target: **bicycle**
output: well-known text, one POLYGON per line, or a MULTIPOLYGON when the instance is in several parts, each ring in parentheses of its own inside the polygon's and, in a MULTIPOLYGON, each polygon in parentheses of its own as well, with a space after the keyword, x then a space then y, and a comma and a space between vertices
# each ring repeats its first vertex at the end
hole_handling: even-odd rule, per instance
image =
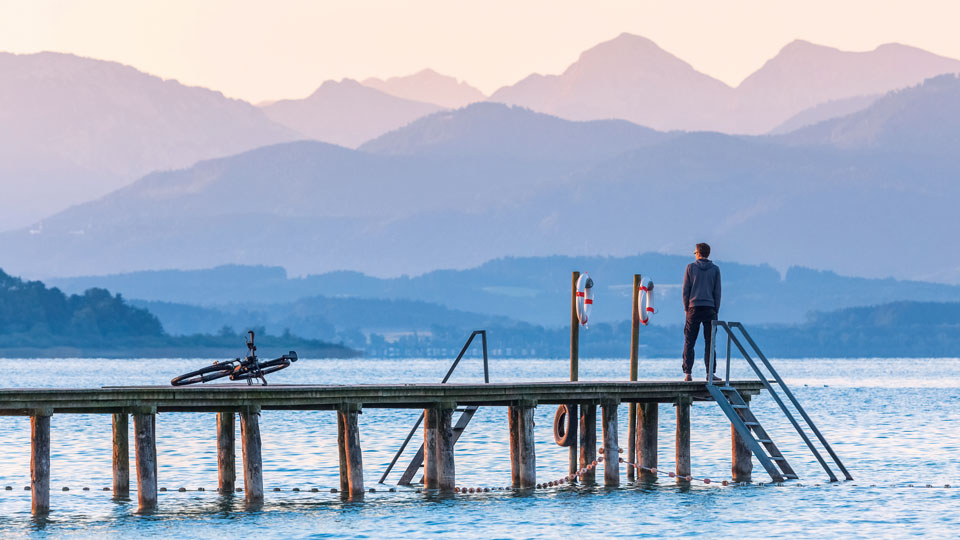
POLYGON ((297 352, 292 351, 276 359, 260 362, 256 354, 256 347, 254 343, 254 332, 249 330, 246 342, 248 353, 245 357, 222 362, 216 361, 211 365, 176 377, 171 380, 171 385, 178 386, 206 382, 226 377, 233 381, 242 380, 247 380, 248 385, 253 385, 253 379, 260 379, 263 385, 267 385, 265 375, 275 372, 290 366, 294 362, 298 360, 297 352))

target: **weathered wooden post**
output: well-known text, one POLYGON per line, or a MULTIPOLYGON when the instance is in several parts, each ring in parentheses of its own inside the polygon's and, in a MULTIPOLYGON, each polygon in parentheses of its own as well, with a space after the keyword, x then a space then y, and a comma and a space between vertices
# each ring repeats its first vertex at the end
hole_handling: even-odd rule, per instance
POLYGON ((520 488, 520 459, 519 442, 520 438, 519 431, 520 427, 519 412, 519 407, 509 405, 508 410, 509 442, 510 448, 511 476, 511 484, 513 488, 520 488))
POLYGON ((347 403, 340 407, 338 414, 342 417, 343 425, 343 450, 347 463, 348 495, 351 500, 362 499, 364 492, 362 452, 360 439, 358 418, 362 408, 360 403, 347 403))
POLYGON ((517 445, 519 452, 519 474, 520 478, 519 487, 523 489, 536 487, 536 468, 534 422, 535 403, 523 402, 518 405, 518 441, 517 445))
POLYGON ((235 427, 235 412, 231 410, 217 412, 217 437, 218 485, 219 493, 234 493, 236 485, 235 427))
POLYGON ((638 465, 647 468, 642 470, 638 479, 645 481, 656 481, 656 475, 649 470, 656 469, 658 464, 658 434, 659 422, 658 418, 659 404, 656 402, 640 403, 637 409, 638 415, 638 430, 637 439, 638 465))
MULTIPOLYGON (((753 463, 752 462, 752 452, 750 448, 746 443, 739 435, 731 423, 732 461, 732 478, 734 482, 750 482, 752 478, 753 463)), ((751 395, 743 395, 744 401, 749 405, 751 395)))
POLYGON ((50 428, 52 413, 52 409, 34 410, 31 415, 31 481, 32 511, 34 515, 42 515, 48 513, 50 508, 49 502, 50 490, 50 428))
POLYGON ((346 429, 343 416, 338 410, 337 414, 338 442, 340 493, 349 494, 349 469, 346 451, 346 444, 345 437, 346 429))
MULTIPOLYGON (((638 381, 638 358, 640 317, 638 308, 639 290, 641 279, 641 274, 634 274, 633 279, 632 310, 631 342, 630 351, 630 381, 638 381)), ((634 401, 629 404, 628 429, 628 447, 626 460, 631 463, 637 463, 636 431, 637 425, 637 405, 634 401)), ((633 481, 635 472, 633 467, 627 466, 627 481, 633 481)))
POLYGON ((113 496, 117 499, 125 499, 129 497, 130 472, 129 467, 129 417, 127 412, 112 414, 113 454, 113 496))
POLYGON ((619 468, 619 454, 618 421, 617 414, 618 406, 618 402, 613 400, 607 400, 602 403, 602 427, 604 455, 604 485, 609 487, 620 486, 619 468))
POLYGON ((139 511, 146 511, 155 508, 157 504, 157 463, 155 430, 156 408, 152 407, 136 409, 133 414, 136 443, 135 454, 136 464, 139 511))
POLYGON ((240 409, 242 457, 244 473, 244 489, 245 499, 248 504, 255 505, 260 504, 264 501, 261 444, 259 425, 260 406, 247 406, 240 409))
MULTIPOLYGON (((580 275, 580 271, 573 271, 572 276, 571 302, 570 369, 570 381, 574 382, 578 381, 579 361, 579 318, 577 310, 577 285, 580 275)), ((569 448, 568 471, 569 475, 575 476, 579 468, 577 442, 577 433, 574 431, 567 435, 572 440, 569 448)), ((578 410, 577 404, 567 404, 567 411, 571 419, 577 418, 578 410)))
POLYGON ((585 471, 580 474, 581 482, 588 483, 595 483, 595 469, 589 467, 596 458, 596 416, 597 408, 596 404, 590 403, 584 403, 580 405, 581 413, 579 426, 580 452, 579 469, 585 471))
POLYGON ((684 481, 691 473, 690 432, 690 416, 691 398, 684 396, 677 399, 676 407, 677 413, 676 438, 676 472, 678 481, 684 481))
POLYGON ((431 407, 424 410, 424 488, 431 490, 439 489, 439 477, 437 453, 437 444, 439 416, 437 409, 431 407))
POLYGON ((438 417, 436 449, 437 463, 436 471, 439 478, 438 486, 441 493, 454 493, 456 482, 454 448, 454 434, 452 424, 452 417, 455 405, 444 405, 437 412, 438 417))

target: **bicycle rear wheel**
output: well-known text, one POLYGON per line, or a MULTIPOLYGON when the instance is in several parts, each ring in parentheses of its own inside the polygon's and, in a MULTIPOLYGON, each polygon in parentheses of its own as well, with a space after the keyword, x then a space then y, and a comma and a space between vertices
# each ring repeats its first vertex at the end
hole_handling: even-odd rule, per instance
POLYGON ((215 364, 178 376, 171 380, 171 385, 178 386, 206 382, 231 375, 234 369, 233 363, 224 363, 222 364, 215 364))
POLYGON ((259 373, 254 372, 245 366, 230 376, 230 380, 243 380, 253 378, 258 378, 264 375, 278 371, 291 365, 291 361, 287 358, 277 358, 279 359, 270 360, 259 364, 259 373))

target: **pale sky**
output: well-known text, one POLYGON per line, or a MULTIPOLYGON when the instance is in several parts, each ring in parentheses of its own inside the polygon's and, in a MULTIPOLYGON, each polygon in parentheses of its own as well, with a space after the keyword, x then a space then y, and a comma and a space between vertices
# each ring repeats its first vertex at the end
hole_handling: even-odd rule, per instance
POLYGON ((26 53, 49 50, 121 62, 152 74, 210 88, 256 103, 263 100, 305 97, 327 79, 403 76, 428 67, 468 82, 488 94, 533 73, 560 73, 586 49, 625 32, 646 36, 699 70, 735 86, 790 41, 798 38, 846 50, 870 50, 882 43, 899 42, 960 59, 960 1, 813 0, 594 1, 542 0, 423 0, 263 1, 241 0, 84 0, 0 0, 0 51, 26 53))

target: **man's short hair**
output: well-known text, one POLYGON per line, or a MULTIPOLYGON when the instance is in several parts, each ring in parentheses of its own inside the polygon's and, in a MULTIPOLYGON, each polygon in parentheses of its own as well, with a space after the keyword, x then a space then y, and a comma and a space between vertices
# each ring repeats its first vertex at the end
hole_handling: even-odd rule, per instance
POLYGON ((706 243, 697 243, 696 246, 696 251, 700 252, 701 257, 708 258, 710 254, 711 250, 710 246, 706 243))

